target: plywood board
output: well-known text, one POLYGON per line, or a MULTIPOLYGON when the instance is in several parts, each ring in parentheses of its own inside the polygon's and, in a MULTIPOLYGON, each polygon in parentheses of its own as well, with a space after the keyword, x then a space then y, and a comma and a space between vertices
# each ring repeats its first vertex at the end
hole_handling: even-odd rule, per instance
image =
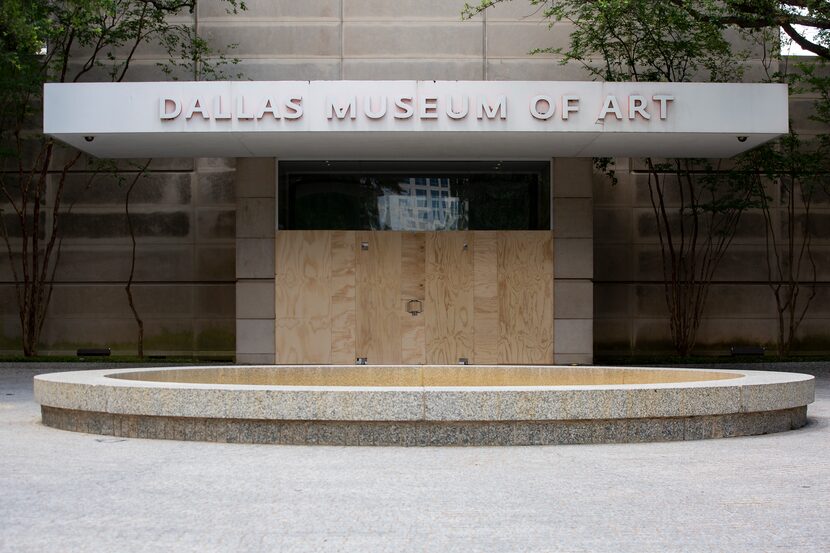
POLYGON ((474 288, 473 268, 474 249, 473 232, 433 232, 426 235, 426 358, 428 364, 456 364, 462 357, 472 361, 474 349, 474 288))
POLYGON ((425 306, 425 233, 407 232, 402 234, 401 283, 400 307, 401 339, 401 358, 403 364, 422 364, 426 363, 425 350, 425 316, 423 312, 414 316, 407 312, 406 305, 411 300, 421 301, 422 310, 425 306))
POLYGON ((276 363, 281 364, 329 364, 331 338, 330 321, 328 317, 307 319, 287 318, 278 319, 275 324, 276 340, 276 363))
POLYGON ((277 234, 275 282, 277 363, 352 364, 356 357, 367 357, 370 364, 456 364, 461 356, 476 364, 553 363, 553 239, 549 231, 519 231, 434 232, 426 233, 327 231, 281 231, 277 234), (411 299, 423 300, 423 312, 415 318, 406 312, 406 302, 411 299), (369 249, 360 248, 365 241, 369 249))
POLYGON ((355 231, 331 231, 331 364, 351 364, 355 362, 356 355, 355 346, 355 231))
POLYGON ((498 240, 496 231, 476 231, 474 235, 475 246, 474 260, 474 358, 470 362, 478 364, 498 364, 499 320, 497 244, 498 240))
POLYGON ((356 233, 356 277, 355 281, 356 317, 356 357, 367 357, 369 364, 401 364, 401 340, 400 311, 402 307, 400 303, 401 289, 401 232, 390 232, 361 231, 356 233), (362 243, 367 244, 367 249, 363 250, 362 243))
POLYGON ((275 335, 276 357, 278 363, 317 363, 326 364, 331 362, 331 233, 324 231, 279 231, 276 236, 275 269, 275 335))
POLYGON ((328 318, 330 314, 330 290, 331 280, 330 243, 331 233, 327 231, 278 231, 276 238, 276 257, 275 284, 276 318, 328 318))
POLYGON ((531 363, 548 364, 553 362, 553 262, 552 233, 545 231, 522 231, 518 232, 499 232, 498 237, 498 260, 499 328, 498 363, 531 363))

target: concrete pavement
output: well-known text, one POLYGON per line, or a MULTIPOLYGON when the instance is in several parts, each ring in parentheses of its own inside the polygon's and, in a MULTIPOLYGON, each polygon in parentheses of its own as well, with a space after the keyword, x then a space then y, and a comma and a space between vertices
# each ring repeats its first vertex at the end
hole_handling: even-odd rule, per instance
POLYGON ((52 369, 25 365, 21 368, 0 367, 0 551, 362 551, 567 551, 571 552, 826 551, 830 540, 830 370, 818 366, 817 399, 808 409, 809 424, 803 429, 776 435, 703 441, 637 444, 482 448, 387 448, 247 445, 126 439, 65 432, 41 426, 38 406, 31 400, 32 375, 52 369))

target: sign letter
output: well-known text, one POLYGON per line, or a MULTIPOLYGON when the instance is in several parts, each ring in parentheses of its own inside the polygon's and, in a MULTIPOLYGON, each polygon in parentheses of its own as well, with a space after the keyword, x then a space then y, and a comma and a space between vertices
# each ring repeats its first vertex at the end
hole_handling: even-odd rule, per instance
POLYGON ((469 105, 467 96, 461 96, 461 107, 459 111, 454 111, 454 98, 451 96, 447 98, 446 114, 452 119, 457 120, 465 118, 468 114, 469 110, 469 105))
POLYGON ((284 115, 284 119, 298 119, 303 116, 302 96, 295 96, 289 98, 287 102, 283 103, 286 111, 284 115))
POLYGON ((579 112, 579 97, 572 95, 562 95, 562 120, 569 120, 569 113, 575 113, 579 112))
POLYGON ((674 96, 670 95, 660 94, 662 95, 654 95, 653 100, 660 102, 660 109, 659 113, 660 115, 660 119, 667 120, 668 110, 668 102, 675 100, 674 96))
POLYGON ((506 96, 503 95, 498 97, 494 106, 491 106, 485 98, 481 98, 477 107, 477 119, 483 119, 485 115, 489 119, 494 119, 498 113, 500 119, 506 119, 507 115, 507 103, 506 96))
POLYGON ((351 119, 356 119, 356 100, 355 96, 351 96, 345 105, 336 105, 334 100, 327 98, 326 104, 327 106, 326 110, 326 115, 329 120, 336 116, 339 119, 344 119, 348 114, 351 119))
POLYGON ((395 105, 397 109, 403 111, 398 111, 393 115, 397 119, 407 119, 413 116, 414 112, 412 105, 413 97, 399 97, 395 99, 395 105))
POLYGON ((435 97, 424 97, 420 105, 419 118, 424 119, 437 119, 438 116, 437 111, 437 103, 438 99, 435 97))
POLYGON ((530 108, 531 114, 535 119, 546 120, 553 116, 555 111, 555 104, 551 97, 544 95, 537 95, 532 98, 530 102, 530 108), (544 103, 546 107, 545 111, 539 111, 539 103, 544 103))
POLYGON ((220 120, 231 119, 231 115, 230 111, 223 111, 223 106, 227 109, 227 105, 221 95, 214 98, 214 119, 220 120))
POLYGON ((637 95, 631 95, 629 98, 629 119, 634 120, 637 113, 646 120, 650 120, 651 116, 646 110, 646 100, 643 96, 637 95))
POLYGON ((245 110, 245 98, 241 95, 236 98, 236 118, 239 120, 249 120, 254 118, 253 113, 247 112, 245 110))
POLYGON ((199 113, 203 119, 210 119, 210 114, 206 106, 206 102, 201 98, 196 97, 191 100, 185 113, 185 118, 188 120, 192 118, 195 113, 199 113))
POLYGON ((598 117, 598 120, 604 120, 609 113, 613 113, 615 117, 620 121, 623 117, 623 116, 616 98, 613 94, 606 97, 606 98, 601 111, 598 117))
POLYGON ((364 112, 366 116, 371 119, 379 119, 385 116, 387 109, 387 101, 385 96, 380 96, 378 99, 378 110, 373 112, 372 105, 373 96, 366 96, 364 103, 364 112))
POLYGON ((161 97, 159 104, 159 116, 161 120, 171 120, 176 118, 181 112, 181 104, 176 99, 168 97, 161 97), (172 104, 172 111, 167 110, 167 107, 172 104))
POLYGON ((271 113, 274 119, 280 119, 281 116, 277 107, 277 103, 273 96, 267 96, 264 100, 262 105, 256 115, 256 119, 262 119, 266 113, 271 113))

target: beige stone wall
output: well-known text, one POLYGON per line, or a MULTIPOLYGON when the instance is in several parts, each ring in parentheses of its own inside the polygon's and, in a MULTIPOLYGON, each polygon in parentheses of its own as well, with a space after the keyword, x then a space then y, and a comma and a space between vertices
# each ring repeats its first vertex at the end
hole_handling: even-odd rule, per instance
MULTIPOLYGON (((597 174, 594 179, 595 333, 596 354, 665 351, 671 351, 662 277, 660 249, 648 192, 647 175, 638 172, 622 171, 617 186, 611 186, 605 177, 597 174)), ((775 351, 777 326, 774 296, 768 286, 764 222, 761 213, 751 211, 744 214, 737 233, 714 279, 698 337, 698 350, 726 354, 732 345, 761 345, 775 351)), ((815 204, 812 215, 816 234, 813 243, 818 272, 817 294, 799 335, 799 350, 806 352, 827 351, 830 346, 830 198, 824 196, 815 204)), ((777 190, 770 189, 770 194, 780 206, 777 190)), ((631 167, 631 160, 618 160, 622 167, 631 167)), ((781 208, 774 210, 781 225, 781 208)))
MULTIPOLYGON (((147 354, 193 354, 228 356, 234 353, 234 251, 235 229, 234 160, 200 159, 170 159, 154 161, 146 178, 140 179, 133 191, 130 207, 137 240, 135 281, 133 286, 136 305, 145 323, 145 346, 147 354)), ((124 206, 127 187, 135 172, 124 171, 125 182, 101 175, 90 181, 92 174, 81 169, 68 174, 63 197, 64 206, 74 202, 71 213, 61 219, 63 242, 54 291, 42 337, 41 353, 74 353, 78 347, 110 347, 119 354, 134 354, 137 332, 124 288, 129 273, 131 247, 124 206)), ((0 259, 0 351, 19 353, 20 330, 12 276, 5 248, 0 259)), ((53 205, 57 177, 51 177, 45 207, 53 205)), ((11 217, 3 204, 8 222, 11 217)))

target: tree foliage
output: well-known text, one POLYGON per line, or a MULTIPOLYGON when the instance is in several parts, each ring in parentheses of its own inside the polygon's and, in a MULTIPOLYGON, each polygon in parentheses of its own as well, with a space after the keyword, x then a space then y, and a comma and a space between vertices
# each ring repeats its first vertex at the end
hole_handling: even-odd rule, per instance
MULTIPOLYGON (((670 0, 663 2, 650 2, 603 0, 527 0, 552 21, 582 19, 581 14, 590 13, 602 16, 595 21, 607 31, 627 25, 638 25, 642 21, 657 20, 663 16, 665 25, 646 39, 653 44, 659 43, 663 45, 668 41, 683 47, 684 34, 688 35, 690 23, 701 26, 701 33, 706 34, 731 27, 748 30, 780 29, 791 40, 802 48, 830 61, 830 2, 823 0, 670 0), (614 23, 611 27, 606 26, 607 22, 614 23)), ((513 0, 481 0, 477 5, 465 4, 464 14, 468 17, 481 12, 497 4, 513 0)))

